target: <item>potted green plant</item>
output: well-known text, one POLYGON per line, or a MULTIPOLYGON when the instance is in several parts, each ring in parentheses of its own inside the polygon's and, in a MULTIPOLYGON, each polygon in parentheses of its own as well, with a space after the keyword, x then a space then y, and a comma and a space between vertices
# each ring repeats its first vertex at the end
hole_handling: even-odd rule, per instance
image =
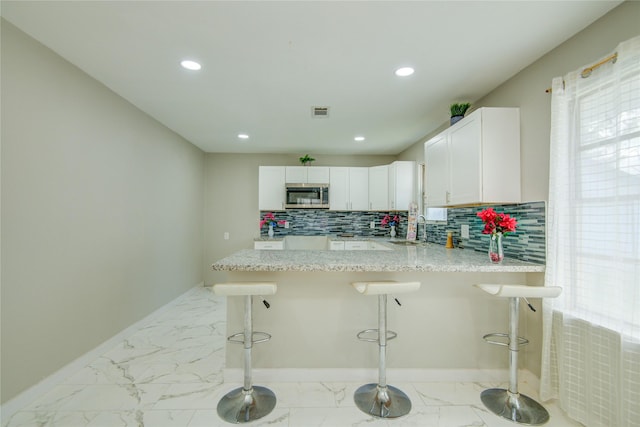
POLYGON ((451 117, 450 121, 450 125, 452 125, 463 118, 465 113, 471 104, 469 103, 455 103, 450 106, 451 117))
POLYGON ((300 162, 305 166, 316 160, 307 154, 304 156, 299 158, 300 162))

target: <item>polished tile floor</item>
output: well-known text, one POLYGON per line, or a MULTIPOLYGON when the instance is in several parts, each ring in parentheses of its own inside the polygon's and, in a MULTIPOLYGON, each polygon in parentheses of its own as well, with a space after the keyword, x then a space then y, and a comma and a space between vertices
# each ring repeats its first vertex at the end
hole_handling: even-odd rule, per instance
MULTIPOLYGON (((195 288, 178 298, 167 308, 150 317, 140 329, 47 393, 41 396, 3 422, 3 427, 34 426, 79 427, 83 426, 208 427, 233 425, 218 419, 215 406, 222 395, 241 384, 223 383, 225 331, 225 300, 212 294, 210 288, 195 288)), ((393 420, 376 419, 360 412, 353 403, 353 393, 360 383, 260 383, 274 390, 278 399, 276 409, 266 417, 250 424, 257 426, 288 427, 399 426, 446 427, 471 426, 512 427, 517 424, 501 419, 484 409, 479 397, 481 390, 498 384, 458 383, 393 383, 410 396, 413 406, 409 415, 393 420)), ((545 425, 550 427, 581 426, 569 420, 555 404, 546 404, 552 419, 545 425)), ((524 385, 520 391, 536 399, 537 393, 524 385)))

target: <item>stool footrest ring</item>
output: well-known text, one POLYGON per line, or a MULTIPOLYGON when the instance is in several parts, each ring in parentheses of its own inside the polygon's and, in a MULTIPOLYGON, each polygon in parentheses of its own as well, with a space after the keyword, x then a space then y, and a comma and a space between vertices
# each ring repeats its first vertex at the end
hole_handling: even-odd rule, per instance
MULTIPOLYGON (((503 333, 491 333, 483 336, 483 339, 487 342, 491 344, 505 346, 509 346, 509 334, 503 333), (502 338, 502 339, 506 338, 506 340, 498 340, 494 338, 502 338)), ((517 345, 522 346, 529 344, 529 340, 523 337, 517 337, 518 342, 517 345)))
MULTIPOLYGON (((253 332, 251 341, 253 344, 265 342, 271 339, 271 335, 265 332, 261 332, 255 331, 257 332, 253 332)), ((230 343, 244 344, 244 332, 240 332, 232 335, 227 338, 227 341, 232 342, 230 343), (238 337, 243 337, 239 340, 238 337)))
MULTIPOLYGON (((357 334, 357 338, 362 341, 375 342, 379 342, 379 329, 367 329, 362 331, 357 334), (374 337, 367 337, 366 334, 374 334, 374 337)), ((397 337, 397 333, 391 330, 387 330, 386 339, 388 341, 393 339, 397 337)))

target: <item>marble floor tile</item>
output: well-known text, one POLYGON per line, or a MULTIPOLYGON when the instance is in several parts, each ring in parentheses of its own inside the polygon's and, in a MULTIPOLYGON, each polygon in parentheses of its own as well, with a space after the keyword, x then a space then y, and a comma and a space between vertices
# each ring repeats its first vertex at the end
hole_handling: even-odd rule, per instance
POLYGON ((304 427, 324 427, 351 426, 355 427, 362 426, 372 427, 381 426, 387 427, 391 424, 389 420, 375 418, 364 413, 354 408, 333 408, 330 410, 323 408, 312 408, 306 407, 304 408, 291 408, 290 413, 289 426, 304 427))
MULTIPOLYGON (((166 309, 149 318, 145 324, 91 362, 71 375, 63 382, 2 422, 3 427, 220 427, 233 425, 219 419, 216 409, 218 402, 227 392, 242 385, 234 382, 223 383, 226 331, 226 303, 224 298, 216 296, 207 288, 195 288, 175 301, 166 309)), ((355 405, 353 398, 355 390, 363 384, 332 382, 260 383, 276 392, 277 402, 274 412, 250 424, 257 427, 349 427, 353 426, 434 427, 482 426, 487 427, 514 427, 513 423, 496 416, 485 409, 480 400, 480 393, 483 389, 505 385, 450 382, 395 383, 390 381, 392 385, 405 392, 413 402, 411 412, 404 417, 390 420, 372 417, 360 411, 355 405)), ((544 427, 580 427, 579 423, 570 421, 554 402, 545 405, 551 414, 551 421, 544 427)), ((537 400, 536 389, 523 381, 520 391, 537 400)))
MULTIPOLYGON (((259 427, 288 427, 292 425, 289 421, 290 413, 289 409, 276 407, 270 414, 258 420, 253 421, 247 425, 259 427)), ((196 411, 188 427, 228 427, 234 424, 228 423, 219 418, 217 412, 215 409, 196 411)))

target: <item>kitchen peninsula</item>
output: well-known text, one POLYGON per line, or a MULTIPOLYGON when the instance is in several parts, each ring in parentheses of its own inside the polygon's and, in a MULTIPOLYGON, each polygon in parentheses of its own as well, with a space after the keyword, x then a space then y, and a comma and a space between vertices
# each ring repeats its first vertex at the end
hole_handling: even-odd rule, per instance
MULTIPOLYGON (((268 311, 257 300, 253 308, 255 329, 273 334, 272 341, 254 347, 254 368, 279 370, 298 369, 303 377, 313 369, 333 370, 342 369, 348 375, 358 375, 358 369, 374 369, 377 365, 376 347, 356 340, 356 332, 377 326, 377 298, 359 295, 350 285, 354 281, 378 280, 419 281, 423 284, 418 292, 399 297, 401 307, 389 297, 388 326, 399 334, 388 346, 388 365, 389 369, 426 370, 451 376, 455 379, 491 379, 491 372, 507 368, 507 358, 501 348, 485 344, 481 337, 488 332, 503 332, 508 326, 508 310, 505 301, 488 297, 472 286, 480 277, 483 283, 515 283, 533 285, 542 285, 545 266, 507 258, 500 264, 492 264, 485 253, 466 249, 448 249, 436 244, 395 244, 385 239, 378 239, 391 250, 334 251, 326 250, 241 250, 212 264, 214 270, 227 272, 227 281, 272 281, 278 284, 278 293, 268 298, 271 307, 268 311)), ((229 298, 227 306, 228 333, 241 331, 243 306, 240 298, 229 298)), ((241 346, 228 345, 226 350, 227 368, 239 370, 242 365, 241 346)), ((539 346, 531 345, 522 353, 540 354, 539 346)))

